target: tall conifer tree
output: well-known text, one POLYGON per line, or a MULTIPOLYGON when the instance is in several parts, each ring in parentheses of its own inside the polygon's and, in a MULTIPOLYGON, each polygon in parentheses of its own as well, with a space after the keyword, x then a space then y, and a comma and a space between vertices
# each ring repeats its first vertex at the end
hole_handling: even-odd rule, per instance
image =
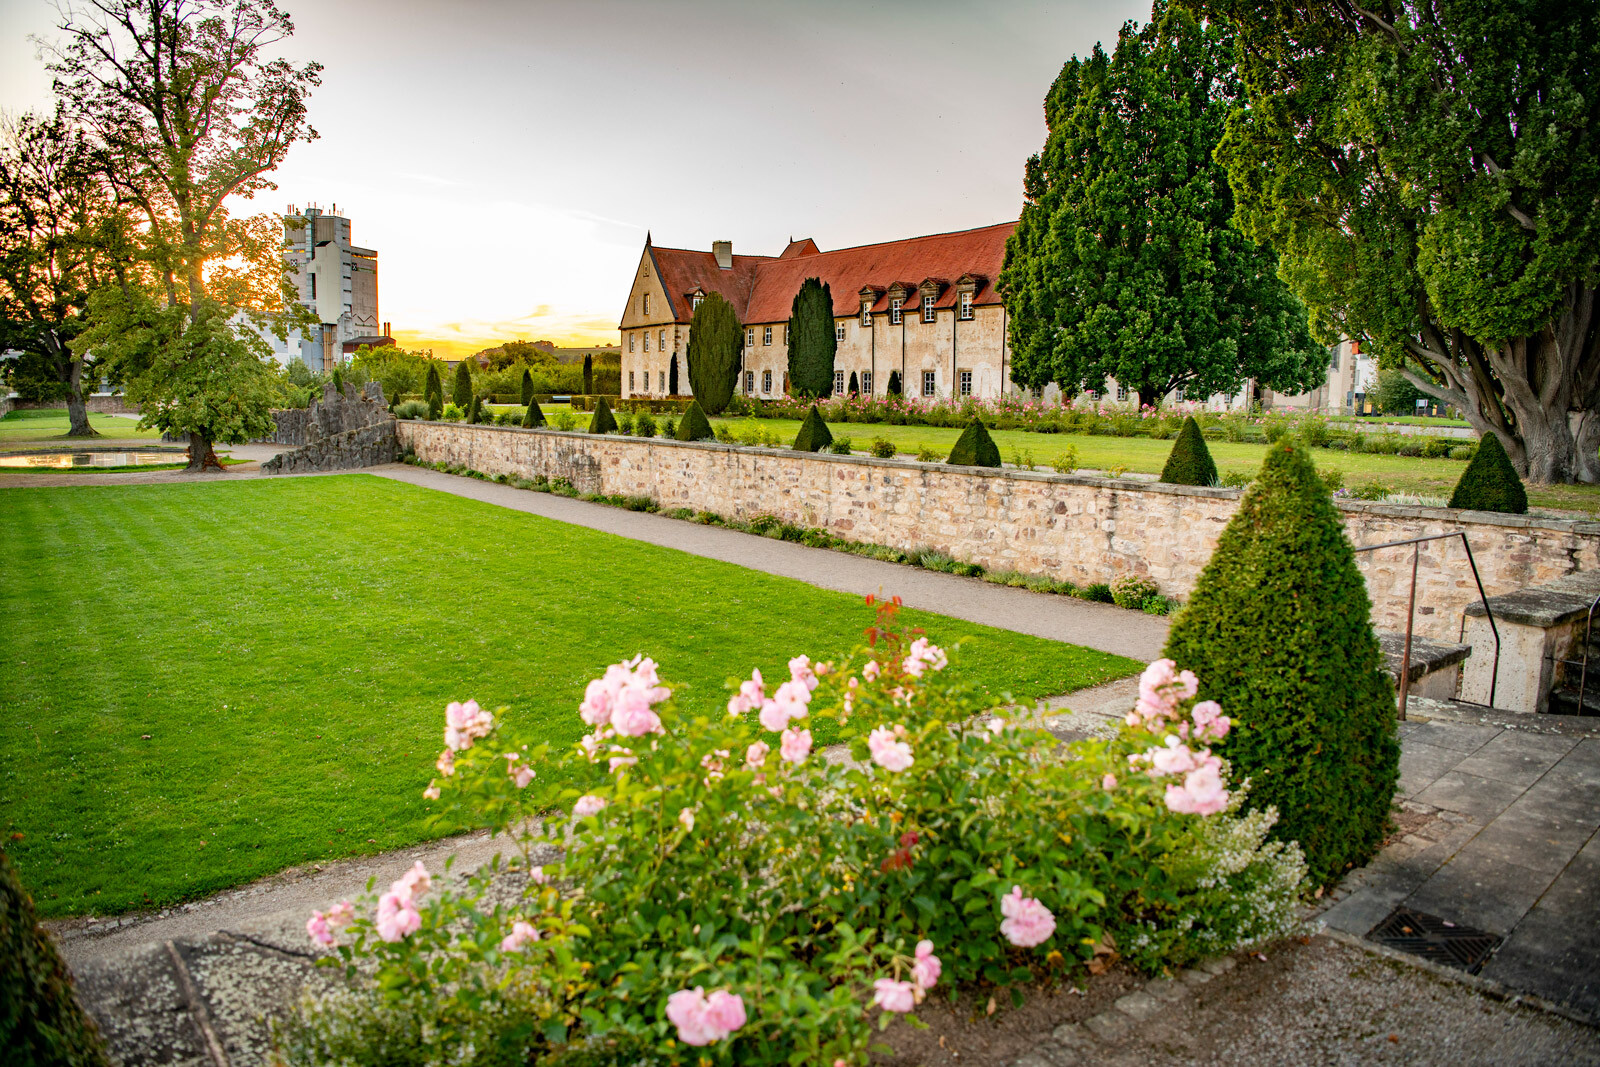
POLYGON ((743 344, 743 327, 733 306, 718 293, 710 293, 701 301, 693 316, 687 353, 687 367, 691 392, 706 415, 716 415, 724 411, 731 400, 736 387, 743 344))
POLYGON ((788 325, 788 362, 790 387, 794 395, 806 397, 827 397, 833 390, 836 338, 831 288, 816 278, 807 278, 795 296, 788 325))

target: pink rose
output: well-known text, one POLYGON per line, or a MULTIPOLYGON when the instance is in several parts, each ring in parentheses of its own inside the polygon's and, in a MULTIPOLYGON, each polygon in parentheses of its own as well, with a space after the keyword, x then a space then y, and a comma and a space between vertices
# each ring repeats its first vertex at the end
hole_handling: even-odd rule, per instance
POLYGON ((612 711, 611 725, 620 736, 635 737, 651 733, 664 732, 659 715, 652 710, 649 691, 631 684, 618 693, 612 711))
POLYGON ((808 691, 814 691, 818 686, 819 680, 808 656, 802 655, 791 659, 788 663, 791 674, 791 680, 796 683, 805 686, 808 691))
POLYGON ((438 800, 441 795, 440 790, 436 784, 430 782, 430 785, 424 790, 422 795, 427 799, 432 800, 438 800))
POLYGON ((391 886, 392 892, 410 899, 424 895, 431 887, 431 878, 420 859, 391 886))
POLYGON ((309 937, 316 942, 329 947, 334 945, 335 941, 324 913, 320 911, 314 911, 306 923, 306 929, 309 937))
POLYGON ((705 1023, 724 1037, 743 1027, 748 1019, 740 996, 719 989, 709 995, 704 1016, 705 1023))
POLYGON ((397 942, 420 928, 420 915, 411 898, 391 891, 380 897, 376 925, 379 937, 386 942, 397 942))
POLYGON ((549 874, 545 872, 543 866, 531 868, 529 875, 529 880, 538 885, 546 885, 550 883, 551 879, 549 874))
POLYGON ((810 751, 812 744, 812 737, 810 729, 798 731, 787 729, 781 734, 780 755, 783 760, 797 764, 804 761, 810 751))
POLYGON ((1001 933, 1016 947, 1034 947, 1049 939, 1053 934, 1056 924, 1053 914, 1036 899, 1023 897, 1020 886, 1014 886, 1013 891, 1001 899, 1001 911, 1004 918, 1000 926, 1001 933))
POLYGON ((919 990, 927 990, 933 988, 940 976, 942 969, 941 961, 933 952, 933 943, 925 939, 918 942, 915 951, 915 961, 912 968, 912 978, 919 990))
POLYGON ((1107 791, 1113 790, 1117 787, 1118 781, 1114 774, 1106 773, 1102 779, 1102 788, 1107 791))
POLYGON ((446 747, 436 761, 436 770, 443 776, 448 777, 455 775, 454 753, 451 748, 446 747))
POLYGON ((1174 784, 1168 786, 1165 800, 1169 810, 1178 813, 1196 814, 1203 816, 1220 813, 1226 809, 1230 796, 1224 787, 1216 759, 1212 757, 1208 762, 1189 773, 1181 786, 1174 784))
POLYGON ((512 931, 502 940, 499 946, 500 951, 504 953, 521 952, 526 944, 540 939, 540 935, 537 929, 525 921, 518 920, 513 923, 512 931))
POLYGON ((759 770, 763 765, 766 757, 770 751, 770 746, 762 741, 756 741, 748 747, 746 757, 746 766, 752 770, 759 770))
POLYGON ((785 707, 780 706, 775 700, 769 699, 763 704, 759 716, 759 720, 763 728, 776 733, 782 731, 788 726, 789 716, 785 707))
POLYGON ((1193 753, 1187 746, 1182 744, 1177 737, 1169 735, 1166 740, 1166 747, 1153 749, 1148 753, 1153 769, 1161 774, 1170 774, 1185 773, 1193 769, 1197 764, 1193 753))
POLYGON ((874 982, 873 1005, 889 1012, 906 1013, 913 1011, 917 1001, 917 987, 911 982, 880 978, 874 982))
POLYGON ((772 699, 790 720, 808 715, 808 705, 811 699, 811 691, 804 682, 791 681, 781 684, 772 699))
POLYGON ((607 806, 607 802, 603 798, 593 795, 584 795, 574 804, 573 813, 576 818, 586 818, 597 814, 607 806))
POLYGON ((745 1009, 739 996, 723 991, 715 991, 708 999, 700 986, 692 990, 681 990, 669 995, 666 1008, 667 1018, 677 1029, 679 1039, 690 1046, 704 1046, 726 1038, 746 1022, 745 1009))
POLYGON ((329 926, 339 928, 347 926, 354 922, 355 916, 353 903, 348 900, 341 900, 327 912, 325 917, 329 926))
POLYGON ((612 692, 603 679, 589 681, 583 700, 580 705, 580 718, 589 725, 597 726, 606 724, 610 720, 612 692))
POLYGON ((892 728, 879 727, 871 732, 868 739, 868 745, 872 760, 890 772, 900 772, 910 767, 914 761, 910 747, 907 743, 896 739, 896 731, 892 728))
POLYGON ((692 833, 695 823, 695 814, 693 808, 686 807, 681 809, 678 816, 678 820, 683 827, 686 833, 692 833))
POLYGON ((869 660, 862 669, 862 676, 869 682, 876 680, 879 675, 881 668, 876 660, 869 660))

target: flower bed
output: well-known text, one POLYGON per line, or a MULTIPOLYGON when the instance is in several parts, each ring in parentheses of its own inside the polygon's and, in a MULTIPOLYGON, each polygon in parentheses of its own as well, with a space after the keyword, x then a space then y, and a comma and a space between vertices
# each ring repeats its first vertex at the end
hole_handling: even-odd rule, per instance
POLYGON ((1139 702, 1116 740, 1077 743, 1066 752, 1022 712, 997 708, 943 677, 946 651, 895 629, 896 603, 881 603, 866 646, 837 665, 793 658, 788 679, 731 679, 727 715, 690 719, 679 713, 655 663, 639 656, 590 683, 577 712, 593 731, 568 753, 522 741, 512 715, 452 703, 430 795, 446 819, 510 835, 521 887, 509 901, 492 891, 501 870, 486 870, 445 892, 419 864, 378 899, 313 915, 307 931, 344 970, 349 985, 304 1007, 276 1036, 285 1062, 635 1063, 865 1064, 877 1030, 959 985, 1000 988, 1071 980, 1120 956, 1148 972, 1291 933, 1305 867, 1295 846, 1264 842, 1273 815, 1237 816, 1241 795, 1205 742, 1231 729, 1215 704, 1192 704, 1196 679, 1162 660, 1144 674, 1139 702), (811 722, 837 720, 853 759, 829 760, 812 751, 811 722), (544 796, 537 785, 554 765, 579 784, 544 796), (533 867, 534 848, 561 847, 561 862, 533 867), (551 802, 568 814, 532 821, 551 802))

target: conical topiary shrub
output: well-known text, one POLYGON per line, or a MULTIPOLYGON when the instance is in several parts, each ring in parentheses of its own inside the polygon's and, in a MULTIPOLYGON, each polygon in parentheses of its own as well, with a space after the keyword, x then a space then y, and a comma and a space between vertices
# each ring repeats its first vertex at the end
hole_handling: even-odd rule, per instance
POLYGON ((593 415, 587 431, 592 434, 600 434, 613 433, 618 430, 618 425, 608 405, 603 397, 596 397, 593 415))
POLYGON ((1491 432, 1483 435, 1475 454, 1460 478, 1449 501, 1448 507, 1506 513, 1521 514, 1527 512, 1527 500, 1524 487, 1497 435, 1491 432))
POLYGON ((831 444, 833 440, 832 435, 814 403, 803 420, 796 438, 792 446, 794 450, 808 452, 817 452, 831 444))
POLYGON ((677 426, 675 436, 679 441, 696 441, 714 438, 715 434, 704 412, 697 401, 692 401, 677 426))
POLYGON ((32 902, 5 854, 0 851, 0 1048, 6 1051, 6 1064, 76 1067, 105 1067, 107 1062, 97 1029, 77 1002, 69 972, 48 934, 39 926, 32 902))
POLYGON ((472 382, 468 359, 463 359, 457 364, 451 400, 464 411, 469 408, 473 394, 472 382))
POLYGON ((534 384, 531 374, 531 370, 525 367, 521 381, 521 386, 520 399, 522 404, 526 405, 533 401, 534 395, 534 384))
POLYGON ((466 419, 467 423, 475 425, 480 423, 482 419, 481 402, 480 398, 474 395, 469 402, 466 413, 466 419))
POLYGON ((1215 747, 1232 763, 1232 780, 1251 779, 1249 807, 1278 809, 1277 838, 1300 842, 1315 882, 1327 885, 1374 854, 1384 837, 1399 775, 1395 696, 1370 620, 1371 602, 1338 513, 1306 453, 1284 439, 1269 447, 1261 473, 1246 493, 1170 632, 1165 654, 1199 677, 1199 698, 1216 701, 1238 727, 1215 747))
POLYGON ((1001 468, 1002 462, 998 448, 981 420, 973 417, 954 446, 947 461, 950 464, 1001 468))
POLYGON ((1185 419, 1159 480, 1164 483, 1195 486, 1212 486, 1217 480, 1218 472, 1197 422, 1191 415, 1185 419))
POLYGON ((854 396, 858 395, 860 391, 859 383, 859 379, 856 372, 852 371, 849 377, 847 387, 847 391, 849 395, 854 396))
POLYGON ((522 424, 524 428, 534 428, 546 425, 546 420, 536 399, 530 398, 527 407, 522 424))
POLYGON ((444 404, 442 388, 437 362, 430 361, 425 382, 424 397, 428 407, 428 416, 430 420, 437 421, 441 416, 444 404))
POLYGON ((901 378, 898 370, 894 370, 890 372, 887 384, 886 394, 892 396, 900 396, 902 393, 902 387, 901 378))

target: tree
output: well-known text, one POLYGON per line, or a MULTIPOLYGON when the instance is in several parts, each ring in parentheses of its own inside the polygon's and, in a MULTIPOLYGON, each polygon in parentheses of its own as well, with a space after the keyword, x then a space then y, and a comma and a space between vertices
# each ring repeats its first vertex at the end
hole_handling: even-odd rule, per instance
POLYGON ((892 370, 889 375, 886 391, 886 395, 898 397, 902 395, 902 384, 899 372, 898 370, 892 370))
POLYGON ((1315 387, 1327 373, 1326 349, 1312 341, 1304 308, 1277 276, 1277 256, 1231 227, 1234 202, 1225 171, 1211 159, 1229 112, 1243 96, 1233 68, 1234 43, 1227 29, 1156 1, 1149 25, 1124 24, 1112 57, 1096 48, 1087 60, 1070 59, 1046 96, 1047 141, 1024 169, 1025 204, 999 279, 1009 307, 1014 381, 1031 387, 1056 382, 1069 396, 1113 378, 1153 405, 1180 387, 1201 395, 1237 392, 1248 378, 1291 394, 1315 387))
POLYGON ((668 395, 673 396, 679 395, 679 387, 678 356, 675 354, 671 357, 669 369, 668 395))
POLYGON ((1524 515, 1527 510, 1527 499, 1524 487, 1495 434, 1485 434, 1472 459, 1462 474, 1449 502, 1449 507, 1524 515))
POLYGON ((219 390, 255 380, 255 347, 218 323, 218 307, 281 331, 305 321, 284 270, 281 223, 276 218, 234 219, 226 204, 274 188, 269 176, 294 143, 317 136, 306 120, 305 98, 320 81, 320 64, 294 65, 265 53, 293 33, 292 21, 269 0, 95 0, 61 6, 63 41, 43 44, 58 95, 70 119, 91 132, 114 195, 136 215, 135 246, 121 281, 121 299, 100 304, 112 317, 147 321, 136 288, 187 314, 182 320, 163 317, 154 335, 174 351, 150 354, 141 366, 127 366, 130 399, 138 391, 169 419, 175 411, 212 413, 191 419, 189 469, 219 467, 205 426, 256 424, 260 411, 223 412, 242 397, 219 390), (160 376, 136 387, 131 375, 148 372, 160 376), (178 370, 208 367, 209 379, 178 370), (180 391, 173 396, 158 392, 160 382, 180 391), (217 344, 215 352, 201 353, 199 342, 217 344), (219 392, 198 399, 194 390, 219 392))
POLYGON ((522 377, 520 397, 521 403, 525 406, 533 402, 535 391, 532 376, 530 370, 524 368, 522 377))
POLYGON ((75 354, 69 343, 84 326, 83 313, 90 291, 115 279, 114 251, 126 241, 123 216, 117 211, 88 138, 59 112, 51 119, 30 113, 0 124, 0 351, 11 348, 24 353, 13 382, 26 399, 66 400, 69 417, 68 437, 97 437, 89 422, 84 399, 85 387, 100 378, 101 362, 98 353, 75 354))
POLYGON ((425 392, 425 385, 432 360, 428 353, 407 351, 391 344, 373 348, 362 344, 351 358, 348 379, 352 381, 364 375, 367 381, 377 381, 382 385, 385 397, 396 402, 406 394, 425 392))
POLYGON ((1216 483, 1218 472, 1197 422, 1190 415, 1184 422, 1159 479, 1163 483, 1197 486, 1210 486, 1216 483))
POLYGON ((1416 388, 1399 368, 1380 369, 1376 377, 1375 387, 1369 397, 1378 412, 1390 415, 1414 415, 1416 411, 1416 401, 1424 398, 1424 394, 1416 388))
POLYGON ((1259 476, 1246 493, 1170 631, 1165 654, 1199 677, 1199 698, 1217 701, 1237 726, 1216 748, 1232 764, 1234 778, 1251 780, 1249 806, 1279 810, 1276 837, 1301 843, 1313 878, 1326 886, 1372 856, 1383 840, 1398 779, 1397 704, 1370 621, 1370 599, 1340 517, 1306 453, 1285 439, 1270 447, 1259 476))
POLYGON ((586 353, 583 360, 583 387, 585 395, 592 395, 594 390, 593 381, 593 366, 591 354, 586 353))
POLYGON ((694 311, 686 356, 690 390, 705 415, 716 415, 725 410, 733 395, 737 382, 743 343, 743 327, 733 306, 718 293, 707 294, 694 311))
POLYGON ((466 411, 474 394, 469 359, 462 359, 456 366, 451 399, 461 410, 466 411))
POLYGON ((851 396, 858 396, 860 391, 859 380, 856 372, 852 371, 849 376, 847 387, 847 393, 851 396))
POLYGON ((429 360, 424 390, 425 401, 428 405, 430 420, 437 421, 442 413, 444 403, 438 361, 429 360))
POLYGON ((807 278, 794 298, 788 325, 788 363, 790 387, 794 395, 805 397, 827 397, 833 390, 836 338, 831 287, 815 278, 807 278))
POLYGON ((1600 481, 1600 329, 1596 328, 1596 283, 1600 276, 1600 95, 1594 88, 1600 61, 1600 24, 1593 3, 1549 4, 1526 0, 1487 4, 1387 1, 1376 5, 1194 0, 1195 6, 1235 25, 1249 106, 1233 115, 1217 156, 1227 165, 1238 203, 1237 226, 1279 249, 1282 275, 1306 303, 1323 338, 1355 337, 1386 366, 1399 366, 1418 389, 1460 410, 1480 434, 1497 433, 1517 470, 1537 482, 1600 481))

